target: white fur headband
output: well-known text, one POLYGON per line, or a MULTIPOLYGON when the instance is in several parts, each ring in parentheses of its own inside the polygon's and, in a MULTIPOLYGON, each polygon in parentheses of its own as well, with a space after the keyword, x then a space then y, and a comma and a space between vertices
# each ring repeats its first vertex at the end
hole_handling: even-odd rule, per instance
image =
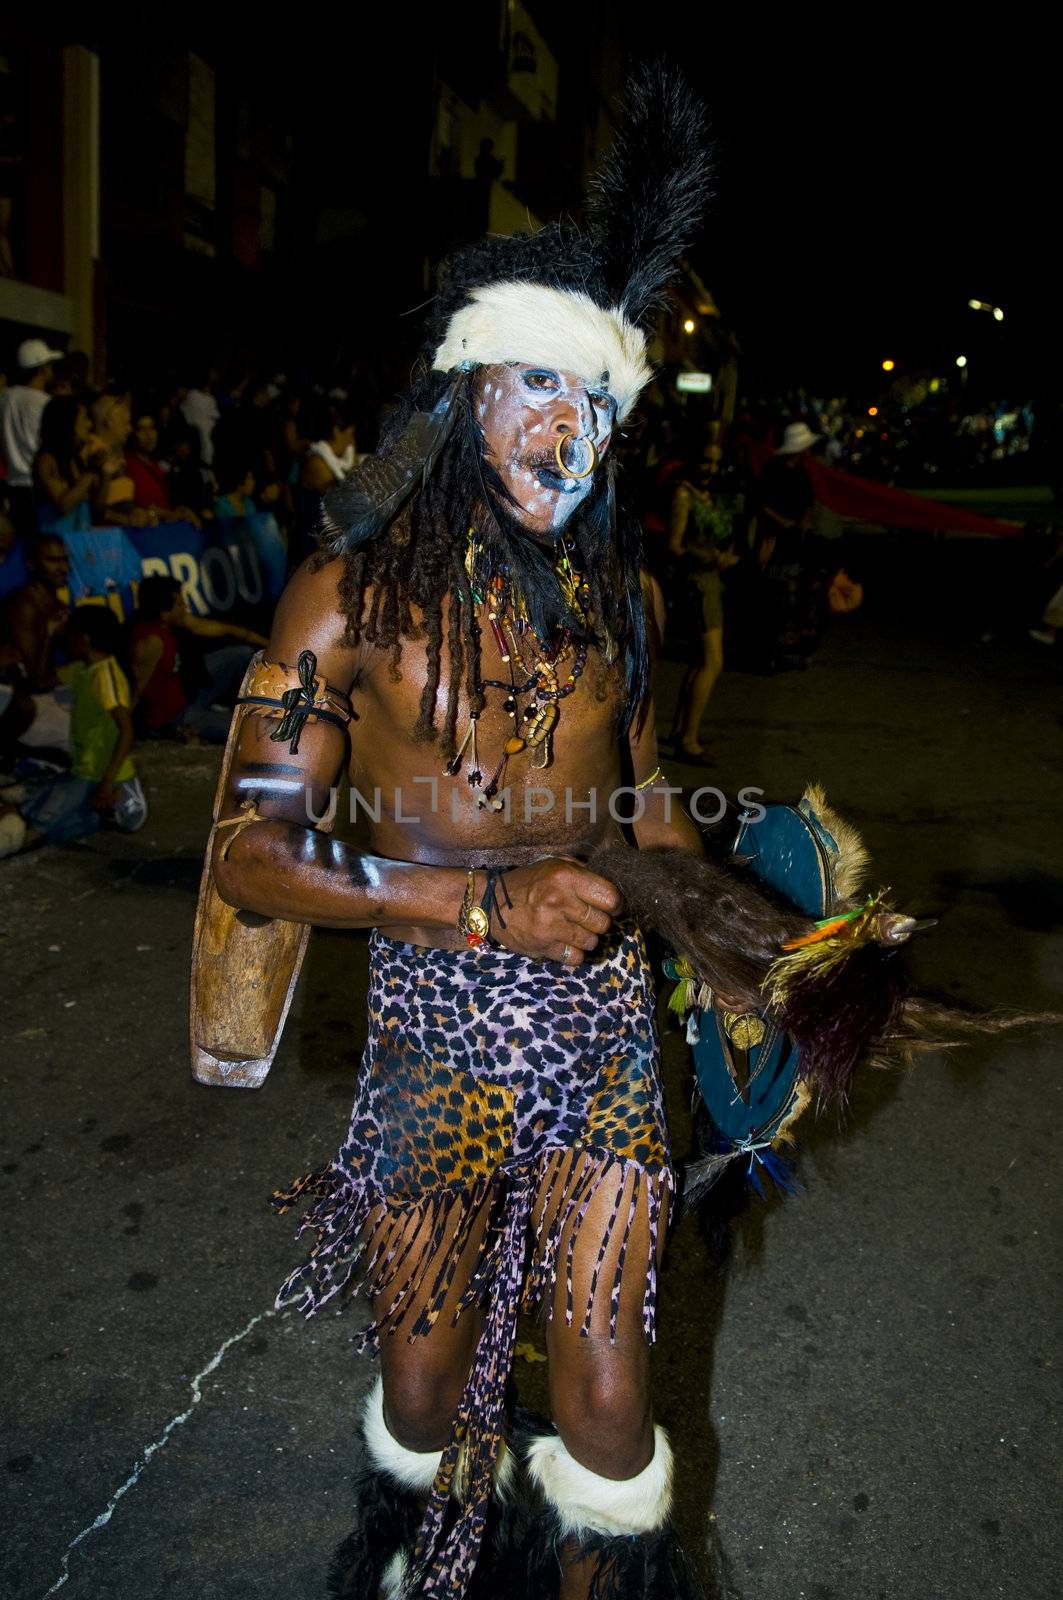
POLYGON ((647 361, 645 334, 616 307, 604 309, 583 292, 562 290, 530 282, 508 280, 471 290, 471 302, 453 315, 433 361, 433 369, 448 372, 465 363, 483 365, 511 362, 533 363, 580 376, 593 388, 602 387, 617 400, 617 420, 624 420, 653 372, 647 361))

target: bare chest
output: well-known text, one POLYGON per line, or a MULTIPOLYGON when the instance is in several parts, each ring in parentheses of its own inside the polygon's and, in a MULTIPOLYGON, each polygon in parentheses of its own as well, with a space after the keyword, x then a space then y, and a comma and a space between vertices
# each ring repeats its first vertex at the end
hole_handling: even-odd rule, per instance
POLYGON ((555 676, 536 675, 534 655, 503 661, 490 638, 481 644, 480 667, 484 704, 478 716, 472 716, 465 660, 452 680, 450 651, 443 642, 436 685, 424 641, 406 641, 397 670, 379 658, 362 677, 353 697, 358 718, 352 734, 351 802, 365 813, 375 845, 385 854, 415 860, 465 859, 472 850, 516 860, 525 852, 583 854, 615 826, 608 801, 621 780, 617 721, 623 687, 618 669, 592 649, 572 681, 573 654, 558 663, 555 676), (434 738, 418 737, 416 731, 426 705, 431 707, 434 738), (447 759, 447 729, 453 754, 447 759))

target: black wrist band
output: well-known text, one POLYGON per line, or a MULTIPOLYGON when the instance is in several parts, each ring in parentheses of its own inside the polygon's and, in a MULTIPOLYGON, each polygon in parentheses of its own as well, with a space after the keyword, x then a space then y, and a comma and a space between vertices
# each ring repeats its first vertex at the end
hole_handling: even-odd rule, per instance
POLYGON ((501 887, 507 909, 512 909, 512 901, 505 884, 504 874, 507 869, 491 867, 484 869, 486 873, 486 888, 480 904, 489 919, 489 930, 491 917, 496 915, 500 928, 505 929, 506 923, 499 905, 497 891, 501 887))

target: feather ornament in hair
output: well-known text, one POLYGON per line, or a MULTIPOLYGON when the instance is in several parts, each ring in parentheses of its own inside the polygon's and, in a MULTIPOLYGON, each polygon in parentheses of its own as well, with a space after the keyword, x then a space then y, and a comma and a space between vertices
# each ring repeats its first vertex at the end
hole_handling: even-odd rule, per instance
POLYGON ((439 454, 454 429, 460 408, 458 395, 464 380, 464 373, 446 391, 431 411, 415 411, 397 438, 386 450, 367 456, 350 475, 327 492, 324 498, 323 526, 329 548, 335 555, 355 548, 378 534, 391 523, 408 499, 429 476, 439 454))

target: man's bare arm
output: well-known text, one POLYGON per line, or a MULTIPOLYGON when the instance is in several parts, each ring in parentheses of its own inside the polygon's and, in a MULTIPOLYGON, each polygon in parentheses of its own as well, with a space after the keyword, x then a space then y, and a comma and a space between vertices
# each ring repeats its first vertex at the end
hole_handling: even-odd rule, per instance
POLYGON ((149 635, 137 640, 133 647, 132 658, 133 680, 133 699, 134 705, 139 701, 163 654, 163 643, 157 635, 149 635))
MULTIPOLYGON (((646 785, 638 791, 643 814, 631 825, 639 848, 662 846, 679 847, 700 855, 703 851, 700 832, 682 806, 679 787, 671 784, 659 765, 654 705, 652 699, 643 725, 634 724, 630 737, 630 750, 634 785, 646 785)), ((663 596, 659 584, 647 574, 644 579, 643 590, 649 636, 655 643, 654 652, 663 638, 665 611, 663 596)))
MULTIPOLYGON (((251 803, 258 818, 227 839, 229 828, 217 832, 213 868, 218 891, 228 903, 268 916, 339 928, 412 924, 453 935, 468 878, 465 870, 386 859, 354 849, 315 830, 311 818, 327 813, 331 789, 344 769, 348 735, 327 721, 305 723, 295 752, 270 737, 279 728, 277 718, 253 714, 245 717, 227 788, 223 818, 235 818, 251 803)), ((503 941, 508 947, 538 958, 575 961, 595 946, 620 904, 620 894, 605 880, 572 862, 548 859, 506 874, 510 898, 503 941)), ((294 667, 302 650, 314 651, 318 674, 335 688, 349 694, 355 677, 356 653, 343 642, 343 620, 336 608, 336 572, 334 563, 313 574, 304 567, 293 577, 279 603, 267 658, 294 667)), ((478 894, 484 886, 482 873, 476 883, 478 894)), ((356 720, 350 736, 358 738, 356 720)))
POLYGON ((266 646, 268 641, 260 634, 255 631, 235 624, 197 616, 190 613, 181 620, 180 625, 198 636, 210 638, 220 638, 229 637, 257 648, 266 646))

